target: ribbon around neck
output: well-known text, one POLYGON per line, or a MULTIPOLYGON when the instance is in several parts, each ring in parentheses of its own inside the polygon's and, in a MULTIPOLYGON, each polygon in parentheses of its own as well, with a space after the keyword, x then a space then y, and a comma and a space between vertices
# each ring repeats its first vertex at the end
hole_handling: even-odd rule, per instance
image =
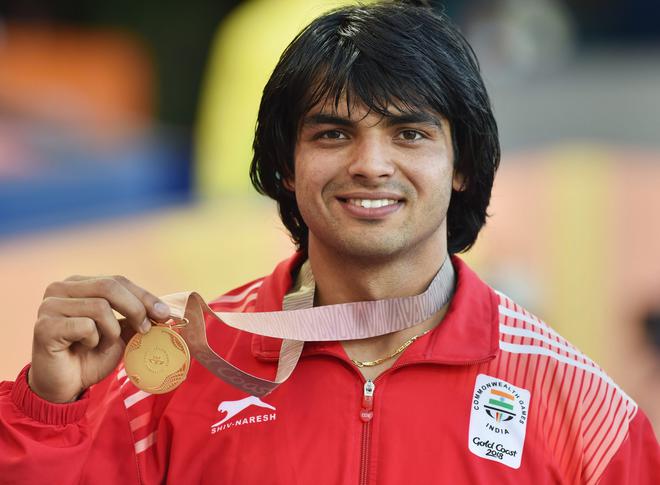
POLYGON ((415 296, 331 305, 285 311, 241 313, 229 312, 214 312, 197 292, 174 293, 160 298, 170 306, 172 316, 188 318, 188 325, 180 328, 180 333, 188 345, 192 356, 216 377, 245 392, 260 397, 272 392, 276 387, 287 380, 297 365, 305 341, 337 341, 361 339, 383 335, 409 328, 426 320, 447 304, 453 295, 455 274, 451 261, 448 256, 425 291, 415 296), (212 350, 208 342, 206 332, 206 316, 237 329, 255 334, 282 339, 277 371, 274 381, 258 377, 242 370, 228 362, 212 350))

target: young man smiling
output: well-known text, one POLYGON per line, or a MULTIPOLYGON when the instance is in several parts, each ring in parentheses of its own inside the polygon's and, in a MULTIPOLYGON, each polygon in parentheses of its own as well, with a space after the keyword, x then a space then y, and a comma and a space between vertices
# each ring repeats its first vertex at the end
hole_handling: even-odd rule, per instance
MULTIPOLYGON (((58 483, 88 483, 377 484, 425 483, 452 484, 652 484, 658 473, 658 446, 647 419, 634 402, 596 365, 537 318, 486 285, 454 254, 470 248, 484 222, 499 153, 497 130, 478 68, 469 46, 447 19, 424 7, 391 3, 335 10, 315 20, 287 48, 265 88, 258 119, 251 176, 256 189, 277 201, 282 219, 299 250, 270 275, 228 293, 211 304, 215 311, 263 312, 358 302, 414 297, 435 288, 452 300, 436 299, 431 315, 404 328, 359 339, 307 343, 292 377, 266 397, 247 396, 194 362, 186 381, 174 392, 155 396, 135 389, 119 359, 125 346, 120 334, 146 330, 150 319, 164 323, 169 312, 156 297, 123 277, 76 277, 49 285, 36 324, 32 363, 18 377, 0 388, 0 475, 7 483, 39 483, 57 477, 58 483), (112 308, 127 317, 121 324, 113 317, 112 308)), ((206 331, 212 347, 242 370, 267 378, 275 376, 281 340, 234 330, 209 320, 206 331)), ((378 324, 402 315, 374 313, 378 324)))
MULTIPOLYGON (((452 189, 461 190, 462 176, 454 170, 452 140, 449 123, 443 116, 430 110, 402 112, 386 106, 387 114, 374 112, 357 99, 351 107, 344 94, 335 104, 325 101, 312 108, 303 118, 295 149, 295 175, 284 183, 295 195, 302 217, 309 229, 307 248, 312 271, 316 281, 315 303, 319 305, 376 300, 420 294, 427 287, 447 256, 446 216, 452 189), (415 274, 414 278, 402 278, 401 274, 415 274)), ((438 325, 443 309, 427 320, 406 330, 373 338, 343 342, 346 353, 354 360, 371 361, 398 347, 413 336, 438 325)), ((373 378, 396 362, 392 358, 376 366, 360 368, 365 377, 373 378)))

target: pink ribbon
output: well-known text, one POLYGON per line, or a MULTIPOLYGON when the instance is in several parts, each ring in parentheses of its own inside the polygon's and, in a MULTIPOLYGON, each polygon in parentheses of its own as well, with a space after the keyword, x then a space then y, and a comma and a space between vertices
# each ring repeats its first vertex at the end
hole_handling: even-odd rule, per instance
POLYGON ((288 379, 297 364, 305 341, 336 341, 360 339, 383 335, 406 329, 426 320, 448 303, 453 294, 455 274, 451 262, 448 257, 425 291, 419 295, 399 298, 331 305, 286 311, 242 313, 214 312, 197 292, 184 292, 167 295, 162 298, 170 307, 173 316, 187 318, 189 323, 180 329, 180 333, 188 345, 192 356, 217 377, 245 392, 257 396, 266 395, 288 379), (273 381, 252 375, 232 365, 212 350, 207 341, 205 316, 246 332, 283 339, 276 376, 273 381))

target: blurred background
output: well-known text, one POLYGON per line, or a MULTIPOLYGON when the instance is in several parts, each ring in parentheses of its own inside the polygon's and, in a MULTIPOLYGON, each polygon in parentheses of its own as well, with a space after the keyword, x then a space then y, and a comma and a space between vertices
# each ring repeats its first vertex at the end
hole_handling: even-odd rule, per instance
MULTIPOLYGON (((46 284, 73 274, 123 274, 157 294, 194 289, 209 299, 264 273, 293 250, 272 203, 251 190, 247 173, 251 155, 251 142, 261 90, 281 51, 303 26, 322 11, 349 2, 313 0, 192 0, 188 2, 64 0, 1 0, 0 9, 0 380, 13 379, 30 357, 32 328, 46 284)), ((658 432, 660 427, 660 157, 660 3, 650 0, 464 0, 431 3, 458 22, 479 57, 501 131, 503 158, 493 194, 490 219, 475 248, 464 256, 486 280, 543 318, 594 359, 647 411, 658 432)))

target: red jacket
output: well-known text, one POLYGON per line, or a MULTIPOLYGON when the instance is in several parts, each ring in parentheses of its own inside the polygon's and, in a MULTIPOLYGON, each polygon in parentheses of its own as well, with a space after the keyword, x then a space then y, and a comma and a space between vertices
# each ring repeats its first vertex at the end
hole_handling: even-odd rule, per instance
MULTIPOLYGON (((0 385, 0 483, 115 484, 153 483, 274 484, 299 485, 374 484, 386 485, 417 484, 645 484, 658 483, 660 465, 658 445, 648 420, 633 402, 596 365, 540 321, 484 284, 459 258, 453 258, 459 283, 445 318, 436 329, 413 343, 390 368, 375 380, 373 394, 338 343, 308 343, 292 378, 263 399, 248 397, 194 363, 186 382, 173 393, 156 396, 138 391, 127 379, 122 367, 70 405, 46 403, 29 390, 24 369, 15 383, 5 382, 0 385)), ((213 324, 208 327, 209 341, 217 351, 244 370, 273 378, 280 341, 213 324)), ((291 282, 290 269, 298 262, 293 258, 278 265, 273 274, 228 293, 211 305, 218 311, 277 311, 291 282)))

